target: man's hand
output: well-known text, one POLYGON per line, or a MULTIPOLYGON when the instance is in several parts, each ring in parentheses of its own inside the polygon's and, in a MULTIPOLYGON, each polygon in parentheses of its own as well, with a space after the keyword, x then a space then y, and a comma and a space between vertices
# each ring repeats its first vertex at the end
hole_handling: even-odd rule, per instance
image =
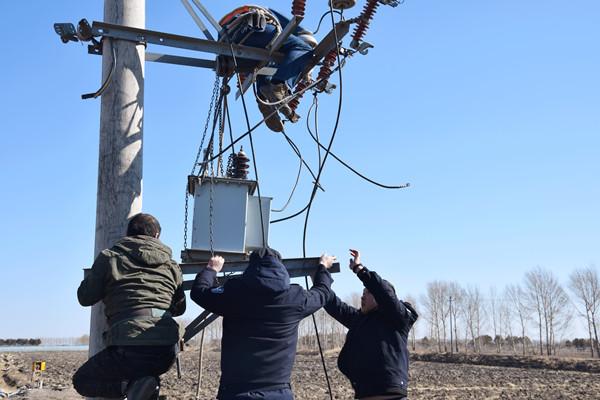
POLYGON ((359 251, 354 249, 350 249, 349 251, 352 258, 349 261, 349 267, 353 272, 358 273, 363 267, 361 263, 360 257, 360 253, 359 251))
POLYGON ((213 256, 209 261, 206 268, 212 270, 216 272, 220 272, 221 271, 225 261, 223 257, 219 256, 213 256))
POLYGON ((323 265, 326 269, 330 269, 337 260, 338 259, 334 256, 323 253, 320 258, 320 264, 323 265))

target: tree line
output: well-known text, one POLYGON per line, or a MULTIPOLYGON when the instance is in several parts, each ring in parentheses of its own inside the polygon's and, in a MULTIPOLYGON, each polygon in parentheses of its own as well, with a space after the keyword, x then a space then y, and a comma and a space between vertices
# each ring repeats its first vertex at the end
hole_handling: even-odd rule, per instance
POLYGON ((598 334, 600 303, 600 284, 596 267, 591 266, 571 272, 565 289, 551 271, 538 267, 526 273, 521 283, 508 285, 500 292, 492 286, 487 297, 479 287, 471 286, 463 287, 458 282, 436 281, 428 283, 425 294, 421 298, 420 311, 427 323, 428 343, 436 347, 439 352, 448 351, 481 352, 483 347, 493 345, 499 353, 506 345, 513 353, 518 351, 524 354, 556 355, 560 344, 580 348, 582 341, 566 341, 569 326, 577 317, 586 323, 590 357, 600 357, 598 334))
MULTIPOLYGON (((413 303, 420 317, 416 323, 426 330, 426 336, 417 341, 415 328, 411 329, 409 344, 413 351, 417 346, 442 352, 469 352, 480 353, 484 351, 508 352, 526 355, 556 355, 560 346, 576 350, 589 349, 590 357, 600 357, 600 349, 598 337, 600 302, 600 280, 596 268, 592 266, 572 272, 564 287, 551 271, 538 267, 526 273, 520 283, 510 284, 500 291, 493 287, 486 293, 476 286, 437 280, 427 284, 425 293, 417 301, 411 296, 403 296, 403 300, 413 303), (588 338, 567 340, 570 324, 577 318, 581 319, 587 327, 588 338)), ((323 350, 338 349, 344 344, 347 329, 327 314, 324 310, 320 309, 313 316, 309 316, 299 324, 298 350, 315 350, 319 344, 323 350), (319 333, 318 340, 315 334, 315 322, 319 333)), ((223 325, 220 318, 206 328, 205 343, 215 350, 219 348, 223 325)), ((354 293, 343 300, 360 309, 360 294, 354 293)), ((189 344, 198 345, 200 334, 189 344)))

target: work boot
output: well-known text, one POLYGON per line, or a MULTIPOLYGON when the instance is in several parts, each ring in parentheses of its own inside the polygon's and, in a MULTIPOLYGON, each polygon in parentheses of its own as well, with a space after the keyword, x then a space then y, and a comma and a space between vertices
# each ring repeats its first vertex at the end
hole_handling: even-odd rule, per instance
MULTIPOLYGON (((263 98, 266 98, 269 103, 275 103, 280 101, 291 95, 285 83, 277 83, 267 82, 261 86, 259 91, 263 98)), ((279 107, 279 112, 283 114, 287 119, 294 123, 298 121, 299 117, 287 104, 280 103, 275 106, 270 107, 279 107)))
POLYGON ((152 376, 146 376, 130 382, 127 388, 126 395, 127 400, 152 400, 158 398, 159 384, 156 378, 152 376))
POLYGON ((265 119, 265 123, 269 129, 275 132, 282 132, 284 128, 283 122, 282 122, 280 117, 276 111, 276 108, 263 103, 257 98, 258 107, 262 114, 265 119))

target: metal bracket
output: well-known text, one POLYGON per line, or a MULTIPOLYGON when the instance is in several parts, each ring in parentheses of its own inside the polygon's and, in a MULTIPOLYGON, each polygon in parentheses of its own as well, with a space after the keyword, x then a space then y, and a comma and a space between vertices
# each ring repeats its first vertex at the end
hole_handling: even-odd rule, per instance
POLYGON ((231 45, 214 41, 179 35, 124 26, 95 21, 92 26, 94 36, 112 37, 111 38, 159 45, 183 49, 223 55, 231 55, 232 49, 235 56, 240 59, 281 62, 283 59, 283 54, 277 52, 270 54, 268 50, 254 47, 239 45, 231 45))
MULTIPOLYGON (((310 275, 315 272, 319 265, 320 258, 294 258, 282 260, 291 278, 310 275)), ((204 269, 210 256, 210 252, 195 251, 192 249, 182 250, 182 259, 194 259, 199 261, 187 262, 181 263, 180 266, 183 274, 196 274, 204 269), (198 260, 206 259, 202 261, 198 260)), ((186 326, 183 341, 187 342, 204 329, 220 316, 204 310, 199 316, 186 326)), ((248 264, 247 255, 239 253, 224 254, 228 259, 223 268, 222 272, 231 274, 244 272, 248 264)), ((333 273, 340 272, 340 264, 335 262, 328 272, 333 273)), ((226 276, 218 277, 219 283, 224 283, 229 279, 240 275, 230 275, 226 276)), ((183 283, 184 290, 190 290, 193 284, 194 280, 188 280, 183 283)))

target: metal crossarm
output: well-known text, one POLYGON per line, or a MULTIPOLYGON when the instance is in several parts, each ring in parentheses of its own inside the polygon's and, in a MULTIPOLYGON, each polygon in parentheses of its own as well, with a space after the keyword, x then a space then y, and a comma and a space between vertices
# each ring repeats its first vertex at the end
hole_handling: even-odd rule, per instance
MULTIPOLYGON (((313 258, 294 258, 282 260, 291 278, 310 275, 316 271, 319 265, 320 258, 315 257, 313 258)), ((220 316, 204 310, 199 316, 186 326, 183 341, 187 342, 220 316)), ((218 277, 219 283, 223 284, 229 279, 237 276, 247 268, 248 264, 248 260, 240 260, 236 261, 227 261, 224 266, 222 272, 233 274, 228 276, 218 277)), ((206 261, 182 262, 180 266, 183 274, 196 274, 204 269, 206 265, 206 261)), ((328 272, 335 273, 340 272, 340 263, 334 263, 328 272)), ((184 281, 183 287, 185 291, 190 290, 193 284, 193 280, 184 281)))
POLYGON ((92 25, 92 31, 94 36, 100 36, 145 43, 216 54, 229 56, 233 53, 237 58, 261 61, 267 61, 282 62, 284 55, 278 52, 271 54, 268 50, 247 46, 233 44, 229 44, 187 36, 178 35, 162 32, 94 21, 92 25))
POLYGON ((184 343, 188 342, 191 339, 197 334, 205 328, 211 323, 219 317, 219 316, 210 312, 205 310, 185 328, 185 332, 183 338, 184 343))

